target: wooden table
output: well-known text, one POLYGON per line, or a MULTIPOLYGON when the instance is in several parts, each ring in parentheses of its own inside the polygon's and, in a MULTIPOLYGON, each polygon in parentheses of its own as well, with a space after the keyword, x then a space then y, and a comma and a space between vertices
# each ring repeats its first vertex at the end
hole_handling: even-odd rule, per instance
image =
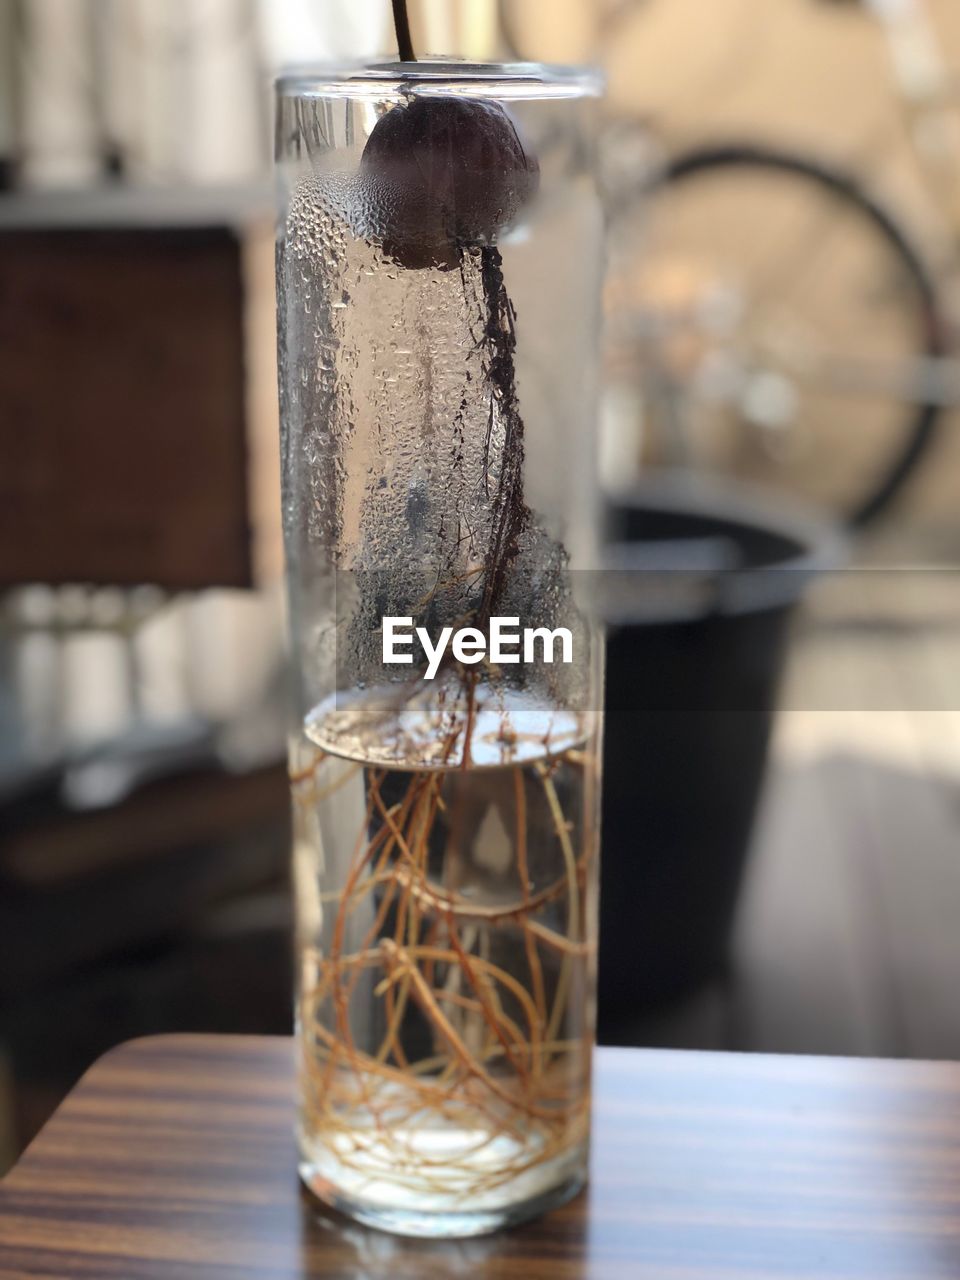
POLYGON ((292 1137, 291 1048, 286 1040, 179 1036, 137 1041, 112 1052, 92 1069, 0 1187, 0 1276, 150 1280, 252 1280, 303 1277, 387 1277, 391 1280, 426 1280, 447 1276, 541 1278, 545 1280, 658 1280, 856 1277, 867 1280, 960 1277, 960 1065, 616 1050, 598 1051, 593 1177, 589 1191, 561 1211, 501 1236, 443 1245, 400 1240, 353 1226, 317 1209, 298 1188, 292 1137))

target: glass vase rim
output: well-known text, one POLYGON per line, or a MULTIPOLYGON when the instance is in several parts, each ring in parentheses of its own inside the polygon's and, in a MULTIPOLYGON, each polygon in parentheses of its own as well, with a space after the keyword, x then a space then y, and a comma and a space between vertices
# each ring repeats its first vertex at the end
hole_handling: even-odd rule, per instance
POLYGON ((349 98, 381 101, 391 97, 403 98, 413 93, 436 95, 475 96, 507 100, 601 97, 606 89, 602 71, 590 66, 528 62, 476 62, 447 58, 425 58, 412 63, 382 61, 313 63, 286 67, 275 79, 277 97, 299 99, 322 98, 349 98))

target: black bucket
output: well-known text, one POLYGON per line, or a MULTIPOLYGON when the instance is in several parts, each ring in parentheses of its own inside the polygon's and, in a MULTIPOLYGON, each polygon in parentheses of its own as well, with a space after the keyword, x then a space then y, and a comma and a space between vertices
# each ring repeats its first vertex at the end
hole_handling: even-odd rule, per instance
POLYGON ((605 578, 602 606, 608 620, 599 994, 600 1038, 616 1040, 618 1025, 643 1011, 680 998, 723 971, 765 765, 792 614, 812 576, 841 562, 841 540, 827 524, 778 501, 776 506, 729 485, 664 478, 618 501, 609 511, 611 572, 605 578))

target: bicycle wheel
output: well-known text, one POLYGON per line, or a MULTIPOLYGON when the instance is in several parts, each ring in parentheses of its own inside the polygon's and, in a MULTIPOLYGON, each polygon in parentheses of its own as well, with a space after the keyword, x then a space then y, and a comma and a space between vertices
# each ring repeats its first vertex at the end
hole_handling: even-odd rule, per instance
POLYGON ((692 465, 726 473, 816 502, 854 526, 863 526, 885 511, 932 445, 940 412, 930 375, 947 349, 948 327, 923 259, 895 219, 848 174, 812 159, 760 145, 706 146, 674 157, 650 179, 636 252, 622 249, 612 288, 613 379, 629 374, 644 393, 641 438, 643 465, 692 465))

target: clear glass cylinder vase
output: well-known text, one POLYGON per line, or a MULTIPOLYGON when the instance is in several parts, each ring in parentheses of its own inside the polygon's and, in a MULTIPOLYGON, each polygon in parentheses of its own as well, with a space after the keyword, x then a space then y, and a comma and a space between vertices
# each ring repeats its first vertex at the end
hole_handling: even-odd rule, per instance
POLYGON ((301 1176, 318 1197, 363 1221, 406 1234, 468 1236, 523 1219, 570 1196, 586 1179, 595 985, 601 648, 586 604, 595 533, 595 404, 603 223, 592 168, 598 85, 589 75, 557 69, 420 62, 287 77, 278 84, 277 155, 283 201, 277 255, 284 522, 297 719, 289 751, 295 830, 301 1176))

